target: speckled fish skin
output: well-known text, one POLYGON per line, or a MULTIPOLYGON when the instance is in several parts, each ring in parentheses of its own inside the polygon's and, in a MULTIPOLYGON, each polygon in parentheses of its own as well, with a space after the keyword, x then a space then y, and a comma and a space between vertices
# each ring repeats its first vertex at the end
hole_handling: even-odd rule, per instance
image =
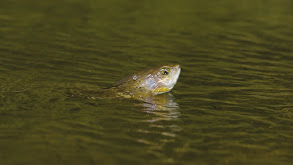
POLYGON ((110 92, 113 92, 119 95, 124 96, 129 96, 129 97, 148 94, 151 95, 155 95, 165 93, 171 91, 175 84, 176 84, 180 74, 181 70, 180 65, 176 64, 168 64, 170 65, 165 65, 158 67, 147 69, 135 74, 130 75, 119 81, 107 90, 110 92))

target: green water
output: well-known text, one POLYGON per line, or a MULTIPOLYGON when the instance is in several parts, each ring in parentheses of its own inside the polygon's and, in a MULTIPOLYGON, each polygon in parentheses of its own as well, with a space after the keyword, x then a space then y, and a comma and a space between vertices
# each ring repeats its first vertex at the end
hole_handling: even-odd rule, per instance
POLYGON ((0 0, 0 161, 0 165, 37 164, 49 165, 66 164, 193 164, 258 164, 269 165, 292 164, 293 158, 293 2, 289 0, 242 0, 238 1, 226 0, 197 1, 193 0, 139 0, 104 0, 100 1, 86 0, 52 0, 48 1, 26 0, 0 0), (66 89, 101 89, 109 86, 125 76, 153 66, 161 65, 167 63, 177 63, 181 65, 182 71, 177 84, 170 94, 162 95, 157 98, 150 98, 145 102, 128 99, 102 99, 94 100, 87 98, 71 97, 66 93, 66 89))

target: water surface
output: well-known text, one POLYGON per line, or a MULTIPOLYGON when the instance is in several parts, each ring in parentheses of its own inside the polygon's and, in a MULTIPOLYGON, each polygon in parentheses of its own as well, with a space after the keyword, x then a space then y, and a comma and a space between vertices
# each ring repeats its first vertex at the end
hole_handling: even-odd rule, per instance
POLYGON ((98 1, 82 0, 46 1, 27 0, 23 1, 5 0, 0 2, 0 164, 142 164, 291 164, 293 160, 293 40, 293 4, 290 0, 247 1, 214 0, 207 2, 186 0, 180 1, 152 0, 132 1, 106 0, 98 1), (98 91, 109 86, 125 76, 149 67, 175 62, 181 65, 182 71, 177 84, 171 93, 148 99, 144 102, 130 99, 96 99, 72 97, 66 93, 67 89, 94 89, 98 91))

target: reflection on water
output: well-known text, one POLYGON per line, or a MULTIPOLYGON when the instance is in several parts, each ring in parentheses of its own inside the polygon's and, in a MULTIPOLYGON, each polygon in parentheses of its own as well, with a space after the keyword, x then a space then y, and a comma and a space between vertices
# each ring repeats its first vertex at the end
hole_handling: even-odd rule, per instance
POLYGON ((176 137, 179 135, 182 130, 182 127, 176 124, 176 120, 180 118, 180 108, 178 103, 176 103, 175 98, 171 92, 158 95, 152 95, 141 97, 138 100, 141 102, 136 105, 143 107, 145 114, 150 116, 148 120, 145 121, 149 123, 149 128, 138 128, 135 133, 145 135, 135 139, 140 143, 147 145, 145 149, 146 155, 150 155, 161 159, 163 163, 174 163, 174 159, 171 157, 160 152, 169 145, 170 145, 176 141, 176 137))
POLYGON ((143 102, 139 104, 142 105, 147 113, 154 113, 156 117, 153 117, 155 118, 150 121, 154 122, 160 120, 170 120, 178 118, 180 115, 179 109, 179 105, 175 102, 175 97, 170 93, 164 93, 166 94, 156 95, 151 95, 147 97, 142 98, 138 99, 143 102))

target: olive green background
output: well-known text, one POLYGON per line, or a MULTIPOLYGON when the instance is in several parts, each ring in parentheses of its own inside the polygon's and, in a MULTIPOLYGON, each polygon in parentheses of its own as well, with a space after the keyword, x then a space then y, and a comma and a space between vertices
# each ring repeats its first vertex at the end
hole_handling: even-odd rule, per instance
POLYGON ((56 165, 67 164, 200 164, 258 164, 269 165, 292 164, 293 160, 293 12, 293 2, 289 0, 213 0, 207 1, 191 0, 44 0, 0 0, 0 161, 0 165, 30 164, 56 165), (161 101, 145 103, 129 99, 100 99, 96 100, 69 96, 65 91, 70 88, 99 90, 109 86, 125 76, 143 69, 169 63, 181 64, 182 72, 177 84, 172 91, 173 96, 163 95, 161 101))

